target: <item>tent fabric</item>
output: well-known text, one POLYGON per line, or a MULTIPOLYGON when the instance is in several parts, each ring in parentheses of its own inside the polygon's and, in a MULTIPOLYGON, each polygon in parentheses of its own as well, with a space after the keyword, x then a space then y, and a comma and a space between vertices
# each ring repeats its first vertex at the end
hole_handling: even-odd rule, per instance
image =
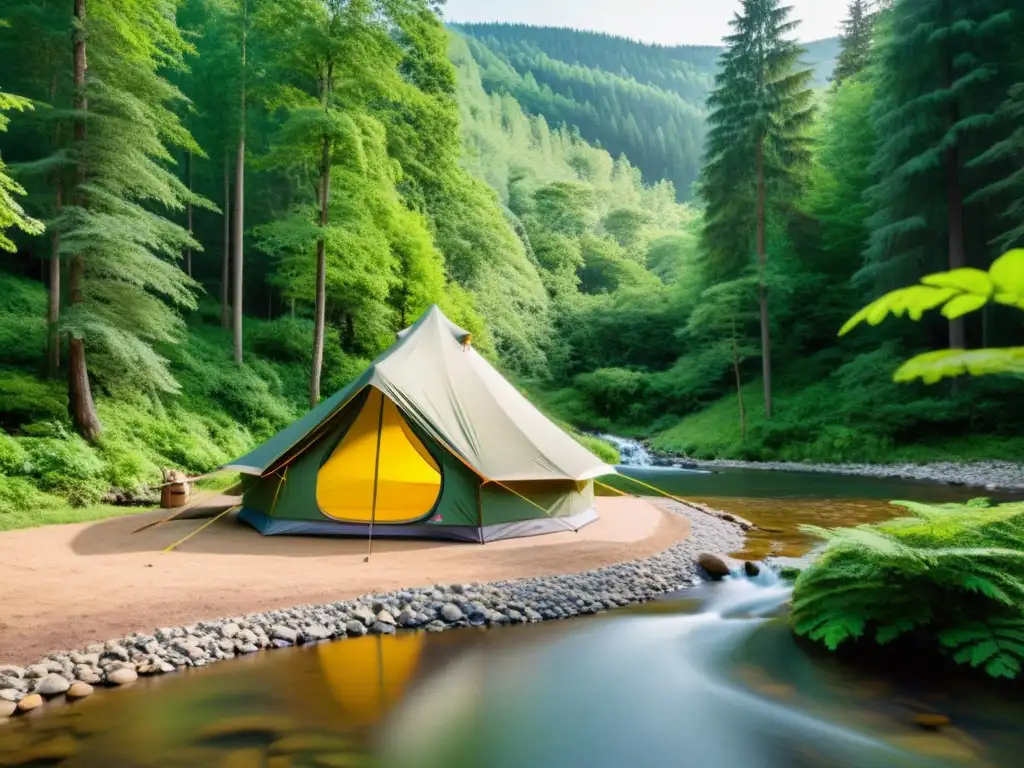
POLYGON ((316 486, 317 505, 326 516, 341 521, 394 523, 416 521, 432 510, 441 490, 440 469, 418 438, 407 427, 395 404, 374 388, 369 394, 357 418, 319 471, 316 486))
POLYGON ((527 399, 471 347, 463 342, 468 333, 450 321, 435 305, 415 324, 401 334, 398 342, 381 355, 361 377, 263 445, 223 468, 261 476, 307 444, 351 399, 369 386, 376 388, 396 404, 410 422, 461 459, 485 480, 510 481, 569 479, 585 480, 616 472, 545 417, 527 399))

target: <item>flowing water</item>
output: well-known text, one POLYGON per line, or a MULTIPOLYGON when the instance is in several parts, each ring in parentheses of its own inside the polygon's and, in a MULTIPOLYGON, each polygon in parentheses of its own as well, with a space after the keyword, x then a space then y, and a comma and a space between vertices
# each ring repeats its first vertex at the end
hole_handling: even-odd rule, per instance
MULTIPOLYGON (((754 580, 736 577, 674 595, 650 604, 593 617, 528 626, 363 638, 256 655, 99 694, 74 706, 53 706, 0 725, 0 766, 132 767, 136 766, 325 767, 361 764, 410 768, 530 766, 536 768, 702 765, 714 768, 849 768, 900 766, 1016 766, 1024 749, 1024 711, 1017 687, 1007 690, 976 686, 955 676, 917 676, 910 670, 854 671, 794 641, 783 616, 790 589, 766 569, 754 580), (933 732, 915 725, 915 716, 928 712, 949 716, 952 725, 933 732)), ((851 524, 893 515, 886 498, 952 501, 981 494, 960 488, 895 481, 743 471, 700 475, 647 468, 643 478, 670 491, 729 509, 773 530, 752 541, 748 550, 803 554, 808 542, 794 530, 797 523, 851 524)))

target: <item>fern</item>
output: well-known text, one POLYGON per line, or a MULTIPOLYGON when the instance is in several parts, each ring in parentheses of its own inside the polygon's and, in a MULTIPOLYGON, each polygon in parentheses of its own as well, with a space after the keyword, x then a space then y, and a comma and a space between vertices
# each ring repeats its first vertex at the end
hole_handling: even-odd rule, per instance
POLYGON ((954 652, 954 660, 961 664, 969 664, 973 667, 984 665, 987 673, 993 677, 1015 678, 1021 671, 1024 658, 1024 618, 997 619, 986 622, 974 622, 965 626, 946 630, 939 633, 939 639, 944 647, 954 652))
POLYGON ((836 529, 806 526, 801 529, 826 541, 826 547, 817 562, 801 574, 795 584, 791 617, 794 632, 835 650, 845 643, 862 640, 885 646, 911 633, 933 638, 935 648, 949 652, 955 662, 981 668, 994 677, 1015 677, 1021 672, 1024 655, 1024 504, 990 505, 986 498, 963 505, 934 505, 903 501, 893 502, 913 515, 879 524, 836 529))

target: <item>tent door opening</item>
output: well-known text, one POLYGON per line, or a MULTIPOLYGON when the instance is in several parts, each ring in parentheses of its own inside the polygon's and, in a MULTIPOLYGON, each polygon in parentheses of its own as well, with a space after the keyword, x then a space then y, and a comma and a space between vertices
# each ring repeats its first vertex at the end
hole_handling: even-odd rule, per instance
POLYGON ((371 387, 357 418, 319 470, 316 491, 317 503, 324 515, 339 521, 382 524, 403 524, 422 519, 434 508, 441 491, 441 473, 437 462, 409 426, 396 405, 379 390, 371 387))

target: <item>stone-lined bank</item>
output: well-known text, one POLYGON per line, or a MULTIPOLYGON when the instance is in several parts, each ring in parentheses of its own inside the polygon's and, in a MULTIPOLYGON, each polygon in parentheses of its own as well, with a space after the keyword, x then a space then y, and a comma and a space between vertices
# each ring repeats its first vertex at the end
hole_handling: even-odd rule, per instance
POLYGON ((592 614, 645 601, 698 582, 698 556, 703 552, 733 552, 744 543, 742 524, 705 510, 665 501, 662 506, 689 519, 692 534, 659 555, 579 574, 529 578, 480 584, 457 584, 402 590, 324 605, 299 607, 157 630, 152 635, 136 634, 70 652, 53 652, 29 667, 0 666, 0 718, 42 706, 48 697, 82 698, 91 694, 95 685, 127 685, 141 676, 159 675, 190 667, 198 667, 266 649, 413 630, 438 632, 457 627, 530 623, 592 614))
POLYGON ((675 465, 698 469, 750 469, 778 471, 823 473, 854 476, 922 480, 946 484, 962 485, 988 489, 1024 490, 1024 464, 1000 461, 966 463, 938 462, 926 464, 901 463, 897 464, 822 464, 778 462, 754 462, 727 460, 693 460, 667 455, 659 455, 656 459, 658 464, 675 465))

